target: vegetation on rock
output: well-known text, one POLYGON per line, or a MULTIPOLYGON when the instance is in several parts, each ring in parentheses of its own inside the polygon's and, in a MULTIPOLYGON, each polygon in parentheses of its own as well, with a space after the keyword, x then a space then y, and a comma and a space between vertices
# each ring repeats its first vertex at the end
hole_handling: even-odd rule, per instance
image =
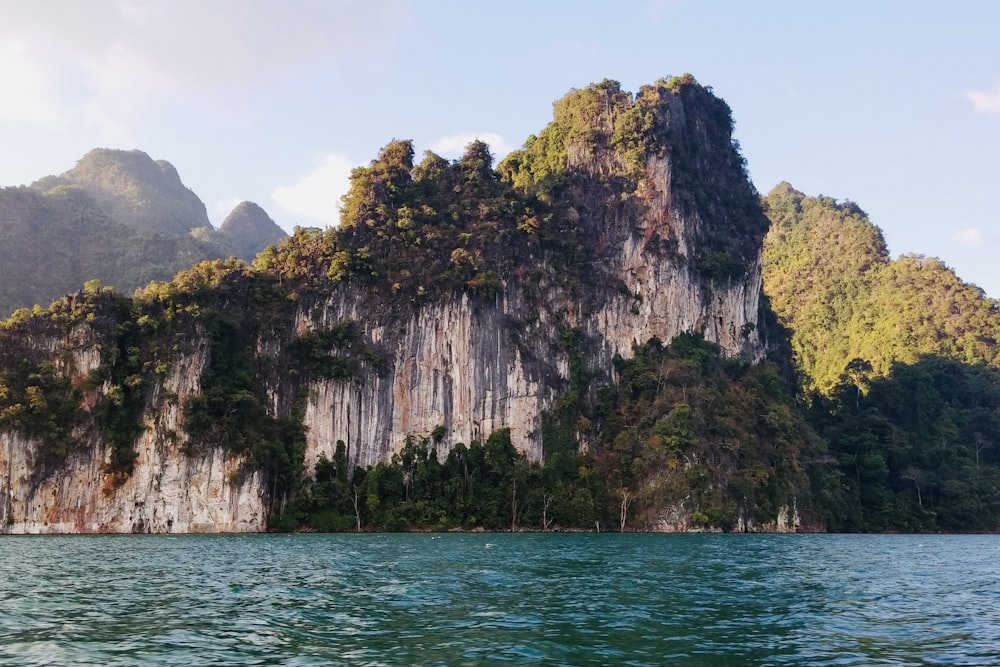
MULTIPOLYGON (((771 529, 791 517, 807 530, 1000 530, 1000 316, 996 304, 933 258, 890 259, 881 234, 857 205, 803 195, 783 183, 761 201, 749 182, 732 133, 730 108, 689 76, 661 80, 632 95, 610 80, 571 92, 555 104, 553 122, 495 168, 487 146, 476 140, 456 162, 428 153, 416 164, 410 141, 393 141, 367 166, 354 170, 339 229, 300 229, 246 263, 237 259, 189 262, 189 269, 123 297, 96 281, 45 308, 19 309, 0 327, 0 430, 22 433, 40 444, 35 473, 43 478, 90 442, 107 456, 109 475, 128 475, 158 402, 173 402, 183 416, 184 432, 172 436, 189 456, 221 447, 265 475, 275 529, 288 530, 512 529, 771 529), (507 295, 527 302, 509 324, 520 353, 557 355, 565 370, 547 381, 562 391, 541 420, 542 460, 532 462, 514 448, 508 429, 441 451, 446 427, 407 437, 391 460, 352 470, 344 442, 306 471, 304 411, 313 382, 358 383, 385 373, 398 322, 429 304, 467 297, 475 310, 493 308, 507 295), (759 261, 768 218, 772 225, 764 246, 765 290, 774 312, 763 313, 770 358, 754 365, 725 355, 693 332, 667 342, 652 338, 596 368, 597 336, 574 316, 621 294, 624 283, 607 266, 654 204, 690 223, 682 240, 660 219, 642 230, 642 252, 716 286, 739 279, 759 261), (179 397, 164 390, 174 363, 183 358, 201 364, 197 391, 179 397), (358 318, 325 317, 332 297, 357 301, 358 318), (544 313, 552 324, 538 341, 526 320, 544 313), (100 360, 78 358, 96 349, 100 360)), ((93 231, 76 239, 108 263, 121 248, 101 241, 109 232, 141 256, 150 232, 119 224, 95 194, 72 179, 0 192, 0 203, 30 227, 39 215, 93 231)), ((267 221, 248 205, 232 224, 267 234, 267 221)), ((42 230, 57 258, 70 257, 55 222, 42 230)))
POLYGON ((368 470, 349 470, 343 443, 339 444, 333 461, 322 459, 298 491, 276 528, 308 527, 319 530, 475 529, 599 529, 604 530, 697 529, 734 530, 739 524, 752 528, 775 523, 781 511, 789 512, 796 498, 808 498, 809 479, 805 468, 826 452, 822 442, 816 438, 771 364, 753 366, 722 358, 718 347, 692 334, 675 339, 668 347, 655 339, 636 349, 631 359, 616 359, 620 382, 601 387, 599 403, 578 411, 572 427, 598 435, 593 451, 581 451, 560 441, 558 429, 547 430, 545 461, 531 463, 511 445, 509 431, 497 431, 484 443, 458 444, 440 462, 429 437, 409 439, 400 453, 368 470), (692 521, 670 519, 668 511, 692 521))
MULTIPOLYGON (((554 104, 554 121, 536 137, 530 136, 523 149, 511 153, 498 168, 506 181, 547 203, 562 204, 549 218, 557 235, 573 231, 575 218, 603 220, 604 224, 631 211, 644 199, 667 194, 680 215, 697 222, 690 256, 679 257, 708 278, 727 279, 740 277, 758 258, 760 240, 767 230, 767 220, 761 217, 757 195, 746 175, 745 163, 732 136, 733 122, 729 106, 689 75, 663 79, 641 88, 635 96, 621 90, 619 83, 608 80, 568 94, 554 104), (647 173, 656 160, 667 161, 670 193, 655 192, 647 173)), ((676 238, 666 248, 676 253, 676 238)))
POLYGON ((633 96, 611 80, 571 92, 554 104, 555 120, 494 169, 487 144, 474 140, 460 160, 449 162, 429 151, 416 165, 411 141, 392 141, 368 166, 354 169, 342 210, 339 230, 302 230, 258 258, 257 268, 317 286, 323 281, 316 267, 325 266, 329 281, 356 280, 387 295, 404 295, 419 302, 430 296, 459 290, 491 300, 511 277, 524 283, 527 276, 583 294, 596 294, 601 284, 614 288, 620 280, 609 275, 601 254, 614 245, 608 239, 623 219, 638 219, 656 196, 646 167, 653 158, 666 161, 670 174, 670 189, 679 213, 697 221, 688 256, 678 256, 676 239, 645 247, 690 264, 707 279, 737 279, 756 261, 767 224, 732 135, 732 120, 728 106, 688 75, 659 81, 633 96))

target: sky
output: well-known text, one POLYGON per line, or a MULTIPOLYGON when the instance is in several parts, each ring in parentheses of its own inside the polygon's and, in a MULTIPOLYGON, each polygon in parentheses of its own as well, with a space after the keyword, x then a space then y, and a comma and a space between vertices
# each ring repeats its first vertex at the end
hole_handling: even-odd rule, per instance
POLYGON ((366 165, 392 139, 412 139, 418 158, 427 149, 454 160, 472 138, 482 138, 498 160, 552 120, 552 103, 571 89, 612 78, 632 92, 663 77, 690 73, 729 103, 751 178, 762 195, 783 180, 805 193, 856 202, 884 232, 891 253, 935 256, 994 299, 1000 295, 1000 1, 816 0, 606 0, 109 0, 0 0, 0 185, 15 186, 67 171, 92 147, 139 149, 175 165, 185 184, 203 200, 216 227, 240 200, 256 201, 282 227, 335 225, 351 167, 366 165))

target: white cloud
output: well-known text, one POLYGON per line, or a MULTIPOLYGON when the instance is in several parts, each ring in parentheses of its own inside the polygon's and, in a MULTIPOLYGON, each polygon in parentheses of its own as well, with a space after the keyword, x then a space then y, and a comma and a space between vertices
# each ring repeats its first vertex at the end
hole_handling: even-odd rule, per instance
POLYGON ((983 245, 987 243, 987 238, 983 231, 977 228, 965 228, 957 231, 952 235, 951 240, 960 244, 974 247, 983 245))
POLYGON ((477 139, 488 144, 495 161, 499 161, 515 148, 507 144, 503 137, 496 133, 477 133, 467 132, 443 137, 431 145, 430 150, 444 157, 451 158, 458 158, 463 155, 468 144, 477 139))
POLYGON ((220 107, 237 114, 240 102, 233 103, 233 91, 247 91, 313 66, 325 72, 352 57, 376 36, 381 43, 394 40, 409 19, 409 0, 304 0, 291 4, 260 0, 49 0, 42 2, 4 2, 0 34, 0 89, 6 90, 0 119, 52 124, 71 114, 58 110, 73 109, 76 119, 96 127, 111 138, 128 137, 142 128, 144 114, 165 102, 192 107, 220 107))
POLYGON ((965 97, 971 101, 976 111, 992 114, 1000 114, 1000 84, 997 84, 992 91, 969 90, 965 93, 965 97))
POLYGON ((293 184, 276 187, 272 193, 272 198, 279 207, 288 213, 299 216, 303 219, 297 223, 306 226, 316 224, 333 226, 339 224, 339 210, 341 197, 348 191, 350 174, 354 165, 347 158, 329 153, 314 170, 293 184))

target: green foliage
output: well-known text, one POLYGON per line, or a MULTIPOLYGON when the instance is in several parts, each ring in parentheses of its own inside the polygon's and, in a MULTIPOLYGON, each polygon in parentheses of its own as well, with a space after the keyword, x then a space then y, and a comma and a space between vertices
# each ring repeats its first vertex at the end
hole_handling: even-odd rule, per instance
MULTIPOLYGON (((276 501, 299 484, 305 447, 304 415, 305 383, 320 377, 347 380, 364 365, 377 370, 383 365, 379 351, 364 342, 357 324, 346 320, 324 329, 291 333, 295 302, 288 289, 303 284, 301 275, 270 275, 235 259, 200 262, 168 282, 153 282, 130 299, 116 294, 97 281, 89 281, 83 290, 53 303, 48 310, 19 312, 0 327, 0 380, 0 427, 21 431, 43 443, 36 472, 43 477, 70 454, 75 443, 101 438, 110 451, 110 474, 130 475, 136 456, 134 444, 145 429, 144 420, 153 398, 149 389, 160 384, 179 354, 205 354, 199 393, 187 396, 183 404, 188 453, 221 446, 244 459, 247 470, 263 470, 276 501), (74 367, 73 352, 78 341, 83 350, 100 349, 100 365, 85 375, 74 367), (66 348, 58 370, 48 361, 45 340, 66 348), (265 348, 281 351, 275 358, 259 354, 265 348), (208 348, 197 348, 203 339, 208 348)), ((286 258, 279 249, 262 260, 277 268, 286 258)), ((163 394, 157 400, 174 400, 163 394)))
POLYGON ((350 190, 344 198, 341 229, 327 237, 328 277, 335 282, 355 280, 388 294, 400 293, 419 300, 426 294, 463 290, 484 300, 492 300, 504 289, 504 278, 512 272, 520 259, 529 259, 532 243, 526 222, 533 217, 532 203, 498 180, 487 145, 474 140, 460 160, 450 163, 429 152, 418 166, 413 164, 413 149, 410 141, 396 141, 386 146, 368 167, 359 167, 352 173, 350 190))
MULTIPOLYGON (((399 297, 419 304, 437 295, 463 291, 484 302, 496 300, 509 280, 531 276, 576 295, 607 271, 601 255, 608 250, 609 232, 624 220, 640 218, 662 183, 647 183, 649 159, 662 157, 670 167, 671 200, 688 218, 702 221, 694 227, 689 260, 704 277, 721 281, 741 277, 754 261, 767 224, 733 138, 730 108, 687 75, 645 87, 635 97, 610 80, 572 91, 554 105, 554 121, 520 150, 512 152, 494 171, 488 146, 480 141, 471 142, 461 159, 451 162, 429 152, 416 164, 412 142, 395 140, 386 145, 372 162, 351 172, 351 187, 343 199, 340 228, 326 231, 297 230, 293 237, 261 254, 255 266, 279 279, 304 288, 332 290, 338 284, 361 285, 382 297, 399 297)), ((677 241, 657 237, 661 251, 677 253, 677 241)))
POLYGON ((816 438, 770 364, 749 367, 720 359, 718 347, 688 334, 667 347, 655 339, 636 349, 634 359, 616 361, 620 383, 605 389, 598 404, 590 407, 585 397, 593 378, 579 365, 582 332, 570 329, 562 336, 574 378, 564 398, 543 421, 544 463, 530 463, 512 445, 508 429, 496 432, 484 443, 456 444, 441 463, 429 439, 409 439, 392 460, 362 471, 355 470, 348 485, 343 462, 334 466, 343 474, 339 486, 330 487, 323 459, 297 494, 277 526, 284 529, 306 526, 317 530, 506 529, 647 529, 655 525, 663 508, 670 505, 686 507, 696 527, 733 530, 740 519, 765 523, 799 499, 808 512, 809 484, 804 461, 822 453, 822 443, 816 438), (577 452, 576 437, 582 431, 599 433, 599 446, 592 453, 577 452))
POLYGON ((921 355, 935 354, 965 362, 1000 366, 1000 309, 977 288, 963 283, 939 260, 907 256, 891 262, 880 230, 870 223, 863 211, 851 202, 839 203, 827 197, 807 197, 784 183, 768 194, 764 206, 773 224, 764 245, 764 287, 777 316, 792 332, 792 344, 806 389, 828 394, 846 379, 844 375, 851 360, 858 359, 871 365, 865 377, 885 375, 894 362, 914 363, 921 355))
POLYGON ((656 196, 661 184, 645 182, 650 158, 666 158, 670 171, 670 194, 673 203, 685 217, 703 221, 694 229, 692 255, 686 259, 705 277, 722 281, 741 277, 756 257, 760 241, 767 230, 767 221, 761 213, 757 194, 747 177, 745 163, 733 138, 730 108, 688 74, 643 86, 635 96, 622 91, 617 82, 607 80, 569 93, 554 104, 554 121, 520 150, 512 152, 498 167, 505 181, 547 203, 573 202, 571 208, 557 207, 546 220, 556 233, 586 246, 586 237, 579 238, 575 218, 582 211, 613 219, 622 213, 618 206, 625 201, 642 202, 647 196, 656 196), (593 199, 616 203, 603 212, 594 206, 593 199))
POLYGON ((511 445, 509 431, 500 431, 490 436, 485 445, 475 442, 469 447, 459 443, 451 451, 443 464, 428 441, 410 438, 390 462, 380 463, 367 470, 356 469, 349 475, 344 442, 338 442, 333 462, 321 457, 311 477, 295 496, 284 514, 274 525, 278 528, 290 529, 304 525, 317 530, 346 530, 375 529, 379 530, 472 528, 478 526, 495 529, 516 527, 523 510, 518 505, 524 502, 528 473, 533 469, 511 445))
POLYGON ((142 416, 147 403, 147 392, 151 384, 149 371, 158 356, 151 348, 143 346, 147 341, 142 325, 138 324, 132 310, 132 302, 114 294, 110 299, 113 312, 106 312, 105 316, 111 316, 117 323, 102 350, 102 365, 89 377, 91 384, 106 383, 108 387, 101 397, 94 411, 98 421, 104 428, 107 441, 111 448, 110 464, 113 471, 130 474, 136 457, 134 444, 144 430, 142 416))
POLYGON ((389 460, 364 470, 348 471, 345 444, 339 441, 332 461, 322 456, 282 514, 271 525, 278 530, 291 530, 305 527, 315 530, 439 530, 484 528, 490 530, 550 529, 557 528, 594 529, 601 497, 596 476, 588 472, 589 459, 581 455, 576 473, 566 476, 557 475, 550 464, 529 463, 513 446, 507 429, 492 433, 485 443, 456 444, 442 462, 428 439, 408 438, 402 449, 389 460))
POLYGON ((779 511, 796 503, 808 504, 809 484, 804 463, 822 450, 822 444, 814 435, 772 364, 765 362, 752 367, 720 357, 718 347, 694 335, 682 334, 667 347, 655 339, 635 349, 633 359, 615 359, 619 377, 616 399, 602 426, 603 451, 599 455, 598 466, 622 498, 626 492, 634 499, 632 510, 639 525, 651 525, 665 506, 684 505, 706 526, 730 531, 740 517, 749 522, 764 523, 775 520, 779 511))
MULTIPOLYGON (((191 450, 221 446, 245 458, 247 467, 254 470, 263 470, 271 482, 272 492, 277 498, 286 493, 298 482, 305 449, 305 435, 302 423, 304 395, 288 397, 284 415, 272 414, 265 396, 267 382, 282 363, 266 363, 257 355, 258 343, 264 339, 290 337, 288 326, 293 303, 275 280, 236 260, 222 262, 204 262, 179 275, 171 284, 152 287, 141 295, 158 303, 165 313, 174 313, 166 321, 179 320, 187 330, 193 328, 209 338, 208 361, 201 373, 201 393, 188 396, 184 404, 185 428, 189 437, 187 446, 191 450)), ((316 366, 322 361, 318 352, 311 362, 316 366)), ((303 368, 304 377, 308 378, 313 369, 303 368)), ((303 346, 288 345, 294 351, 303 346)), ((335 329, 334 334, 347 335, 335 329)))
MULTIPOLYGON (((585 161, 596 158, 615 172, 629 171, 615 151, 621 143, 634 142, 635 138, 614 132, 617 122, 632 106, 632 95, 622 90, 618 81, 605 80, 580 90, 574 89, 553 104, 555 120, 536 137, 530 137, 522 150, 513 152, 499 169, 518 190, 534 191, 545 199, 552 200, 556 192, 571 178, 570 171, 585 161)), ((627 166, 635 169, 644 155, 633 155, 634 161, 627 166)))
POLYGON ((777 315, 788 328, 803 384, 812 399, 811 422, 829 444, 829 455, 809 473, 825 471, 823 478, 812 479, 818 517, 832 530, 995 530, 1000 523, 995 497, 996 479, 990 452, 996 445, 996 367, 1000 366, 1000 309, 978 289, 961 281, 938 260, 908 255, 891 261, 881 232, 856 205, 823 197, 807 197, 783 183, 768 194, 764 205, 772 223, 764 251, 764 286, 777 315))
POLYGON ((328 270, 335 281, 344 277, 339 268, 336 272, 331 267, 337 263, 336 233, 331 230, 323 231, 319 229, 296 227, 292 236, 284 239, 277 244, 266 247, 254 260, 253 265, 256 269, 276 279, 281 285, 286 286, 292 296, 298 293, 320 289, 325 284, 328 270))
POLYGON ((0 372, 0 428, 18 431, 41 441, 42 446, 35 464, 42 470, 50 470, 63 462, 73 447, 73 428, 79 417, 79 393, 68 379, 57 374, 52 364, 47 361, 35 362, 22 358, 16 362, 4 363, 0 372))
POLYGON ((348 380, 355 376, 362 363, 366 362, 374 366, 380 365, 380 356, 374 348, 363 344, 361 335, 355 322, 349 319, 345 319, 331 327, 317 330, 308 330, 295 335, 287 346, 287 353, 295 373, 335 380, 348 380))
POLYGON ((542 439, 546 457, 549 461, 569 457, 577 448, 578 432, 586 411, 585 399, 594 376, 585 366, 583 354, 584 334, 580 328, 571 328, 564 331, 559 340, 563 352, 567 355, 570 372, 569 385, 556 404, 542 419, 542 439))
MULTIPOLYGON (((92 422, 101 428, 111 451, 111 471, 129 473, 135 458, 134 443, 142 432, 141 416, 146 403, 148 372, 154 365, 156 347, 145 344, 140 325, 136 323, 132 301, 108 290, 92 281, 83 291, 53 303, 48 312, 34 315, 31 319, 8 323, 9 335, 0 372, 5 386, 2 424, 43 441, 43 451, 37 463, 38 472, 44 475, 71 452, 77 436, 92 422), (100 341, 101 363, 85 377, 72 378, 55 370, 51 362, 41 360, 33 371, 30 359, 39 357, 38 351, 23 347, 29 336, 49 336, 86 322, 100 341), (99 388, 104 391, 93 401, 85 401, 83 397, 99 388)), ((70 365, 65 357, 62 366, 70 365)))
POLYGON ((868 393, 859 396, 853 384, 837 386, 834 399, 816 419, 841 472, 845 492, 842 501, 830 508, 829 527, 834 530, 975 531, 994 531, 1000 528, 1000 442, 1000 371, 981 365, 969 365, 937 357, 928 357, 911 364, 894 364, 887 376, 872 380, 868 393))

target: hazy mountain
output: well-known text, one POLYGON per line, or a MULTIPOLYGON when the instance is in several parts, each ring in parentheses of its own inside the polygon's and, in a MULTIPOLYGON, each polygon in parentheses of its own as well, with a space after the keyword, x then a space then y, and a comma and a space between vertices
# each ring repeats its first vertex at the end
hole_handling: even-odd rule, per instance
POLYGON ((141 151, 97 149, 88 152, 74 168, 61 175, 41 178, 29 187, 0 188, 0 313, 6 314, 19 307, 44 306, 64 294, 78 290, 86 281, 97 279, 126 293, 153 280, 169 280, 176 272, 202 260, 238 256, 246 259, 285 234, 260 210, 241 205, 233 214, 250 220, 229 225, 224 233, 213 230, 201 200, 182 183, 176 170, 166 160, 155 161, 141 151))
POLYGON ((251 260, 265 247, 277 243, 286 236, 285 232, 280 228, 260 206, 253 202, 245 201, 237 205, 224 221, 218 230, 220 235, 226 239, 234 255, 247 261, 251 260))

